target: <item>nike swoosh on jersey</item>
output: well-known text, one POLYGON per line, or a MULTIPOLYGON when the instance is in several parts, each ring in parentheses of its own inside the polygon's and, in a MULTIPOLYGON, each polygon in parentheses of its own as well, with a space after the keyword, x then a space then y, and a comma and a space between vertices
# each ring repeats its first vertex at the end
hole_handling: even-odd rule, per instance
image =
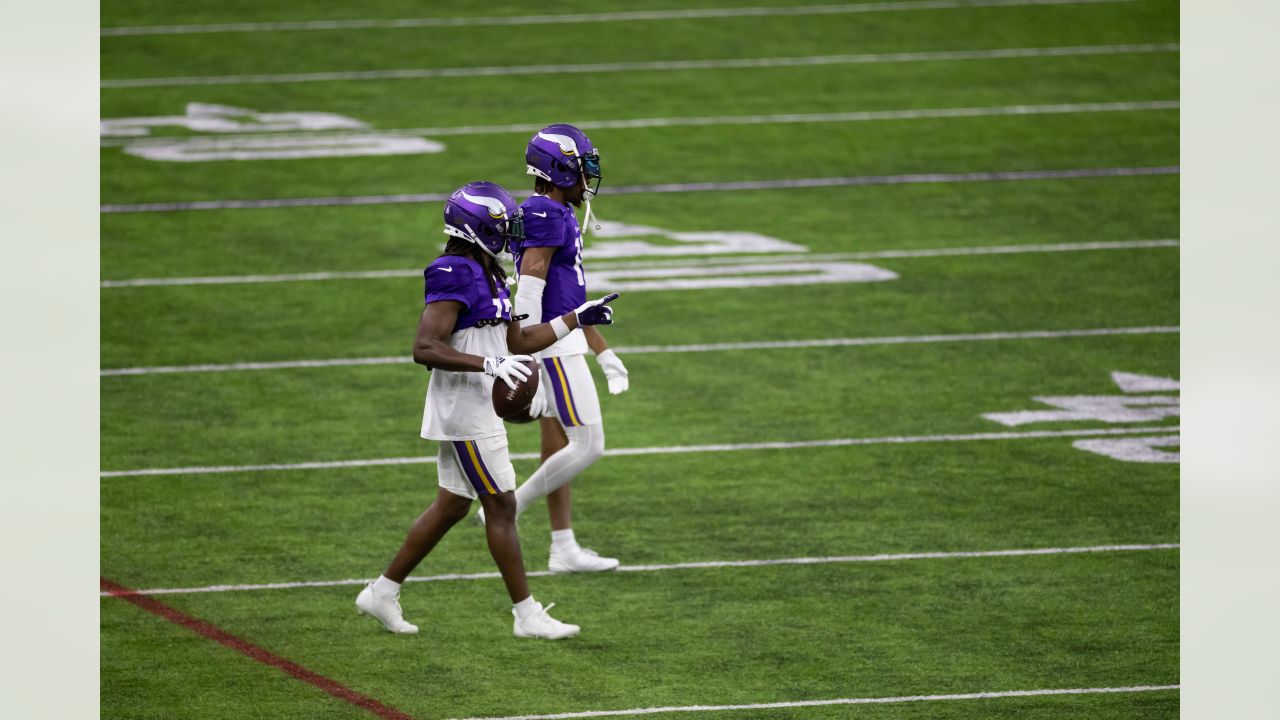
POLYGON ((533 212, 531 210, 531 214, 540 217, 547 217, 547 213, 543 213, 533 212))
POLYGON ((443 267, 438 267, 435 269, 447 272, 451 272, 453 271, 453 267, 447 267, 441 266, 443 267))

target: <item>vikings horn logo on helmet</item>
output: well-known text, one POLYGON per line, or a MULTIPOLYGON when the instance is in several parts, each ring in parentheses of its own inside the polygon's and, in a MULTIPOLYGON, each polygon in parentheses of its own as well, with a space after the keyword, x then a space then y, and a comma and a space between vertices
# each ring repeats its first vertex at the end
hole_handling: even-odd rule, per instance
POLYGON ((500 200, 492 197, 471 195, 463 191, 459 191, 463 199, 478 205, 485 206, 488 210, 489 214, 492 218, 499 219, 506 217, 506 208, 500 200))
POLYGON ((573 138, 565 135, 551 133, 539 132, 538 137, 558 144, 562 153, 568 156, 573 156, 578 154, 577 144, 573 138))

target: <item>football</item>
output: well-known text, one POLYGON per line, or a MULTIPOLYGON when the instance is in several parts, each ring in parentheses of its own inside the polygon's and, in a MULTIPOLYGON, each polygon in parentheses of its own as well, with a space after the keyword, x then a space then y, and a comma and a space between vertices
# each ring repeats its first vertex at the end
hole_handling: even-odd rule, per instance
POLYGON ((492 398, 492 403, 495 413, 502 419, 513 422, 529 422, 533 420, 528 411, 538 386, 539 380, 539 372, 537 364, 531 361, 524 361, 523 365, 531 370, 531 374, 527 380, 517 384, 516 388, 511 388, 503 381, 497 380, 493 383, 492 398))

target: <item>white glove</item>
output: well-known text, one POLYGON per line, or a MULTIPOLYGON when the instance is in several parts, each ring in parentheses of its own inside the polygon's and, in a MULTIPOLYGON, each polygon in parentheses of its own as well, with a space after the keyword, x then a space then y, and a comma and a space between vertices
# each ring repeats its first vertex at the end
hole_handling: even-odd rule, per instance
POLYGON ((529 415, 534 418, 539 418, 543 416, 547 409, 547 398, 543 382, 539 382, 536 392, 530 403, 529 415))
POLYGON ((620 359, 612 349, 607 349, 595 357, 606 377, 610 394, 616 395, 626 391, 629 387, 628 372, 620 359))
POLYGON ((505 382, 511 389, 515 389, 517 384, 527 379, 531 374, 530 369, 521 363, 526 362, 533 362, 533 358, 527 355, 514 355, 510 356, 501 356, 485 357, 483 363, 483 370, 485 374, 505 382))

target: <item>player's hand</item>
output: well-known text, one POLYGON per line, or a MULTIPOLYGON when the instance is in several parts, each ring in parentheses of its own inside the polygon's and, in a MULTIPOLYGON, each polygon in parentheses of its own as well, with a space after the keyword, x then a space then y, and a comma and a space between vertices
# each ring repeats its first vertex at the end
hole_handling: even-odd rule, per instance
POLYGON ((533 362, 533 358, 527 355, 514 355, 510 356, 496 356, 483 358, 483 370, 485 374, 505 382, 511 389, 515 389, 517 384, 527 379, 531 374, 530 369, 521 363, 526 362, 533 362))
POLYGON ((530 417, 539 418, 545 414, 548 404, 544 384, 540 382, 530 403, 529 412, 530 417))
POLYGON ((612 308, 608 307, 608 303, 619 297, 619 293, 611 293, 598 300, 587 302, 577 308, 574 312, 580 326, 612 324, 612 308))
POLYGON ((606 349, 605 351, 597 355, 596 359, 607 380, 609 393, 615 395, 625 392, 629 387, 628 372, 621 360, 612 349, 606 349))

